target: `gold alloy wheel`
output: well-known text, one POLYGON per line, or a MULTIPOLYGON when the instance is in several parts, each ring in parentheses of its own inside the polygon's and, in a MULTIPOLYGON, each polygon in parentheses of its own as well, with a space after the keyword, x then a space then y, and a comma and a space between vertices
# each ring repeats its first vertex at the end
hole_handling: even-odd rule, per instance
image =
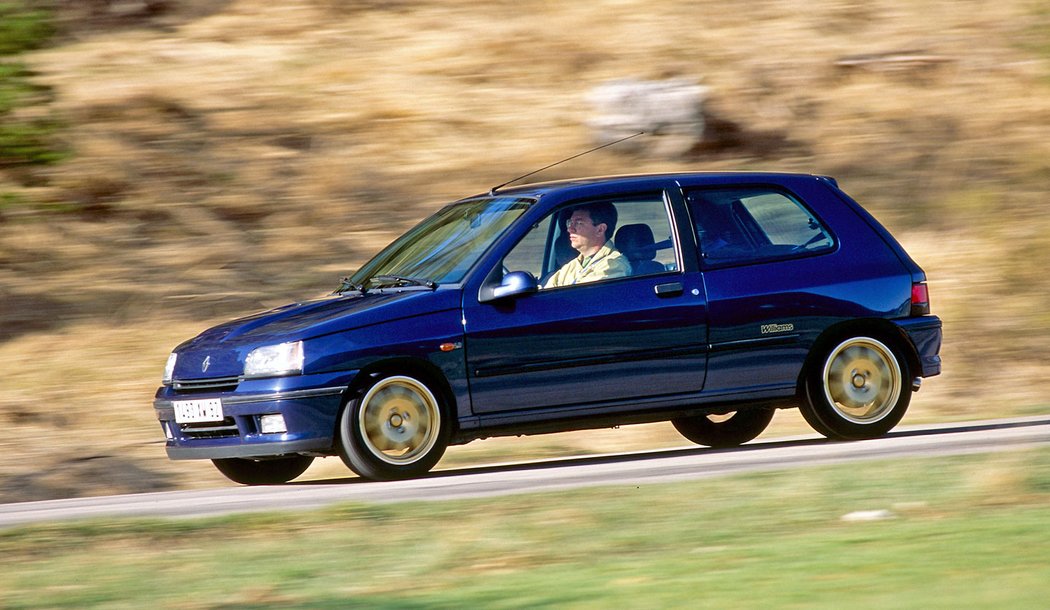
POLYGON ((421 381, 405 376, 392 376, 380 380, 367 393, 362 400, 358 416, 361 435, 367 449, 378 459, 389 464, 401 466, 411 464, 426 456, 438 440, 441 423, 441 413, 436 399, 433 394, 421 381))
POLYGON ((824 392, 830 406, 840 417, 852 423, 864 425, 875 423, 890 414, 897 403, 903 388, 903 380, 900 366, 891 349, 877 340, 867 337, 855 337, 843 342, 831 352, 824 366, 823 377, 824 392))

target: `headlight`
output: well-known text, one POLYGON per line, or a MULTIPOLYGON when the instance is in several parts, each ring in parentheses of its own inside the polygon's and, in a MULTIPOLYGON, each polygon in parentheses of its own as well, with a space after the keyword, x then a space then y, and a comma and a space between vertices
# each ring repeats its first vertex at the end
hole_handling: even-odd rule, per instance
POLYGON ((175 368, 177 358, 177 354, 173 352, 169 356, 165 368, 162 383, 166 385, 172 383, 174 370, 175 368))
POLYGON ((304 355, 302 341, 261 347, 250 352, 245 360, 244 377, 258 377, 287 375, 300 373, 303 367, 304 355))

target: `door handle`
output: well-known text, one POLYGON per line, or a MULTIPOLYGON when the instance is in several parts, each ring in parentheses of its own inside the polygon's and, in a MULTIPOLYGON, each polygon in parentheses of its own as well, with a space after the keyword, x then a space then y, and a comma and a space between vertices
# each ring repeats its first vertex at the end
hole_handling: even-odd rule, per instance
POLYGON ((681 295, 683 292, 683 285, 679 282, 674 282, 655 285, 654 290, 655 294, 659 297, 667 297, 681 295))

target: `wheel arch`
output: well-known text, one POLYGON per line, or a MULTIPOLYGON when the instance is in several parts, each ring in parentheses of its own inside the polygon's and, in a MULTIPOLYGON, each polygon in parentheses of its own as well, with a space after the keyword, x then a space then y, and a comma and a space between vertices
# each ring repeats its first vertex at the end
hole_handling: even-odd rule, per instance
MULTIPOLYGON (((345 392, 340 412, 353 400, 362 396, 378 377, 385 374, 401 374, 419 379, 433 391, 438 399, 442 414, 449 422, 451 432, 455 434, 458 430, 458 411, 456 398, 446 377, 436 365, 424 359, 409 357, 395 357, 375 361, 360 370, 345 392)), ((338 417, 336 427, 336 438, 338 431, 338 417)))
POLYGON ((803 396, 806 381, 814 367, 821 366, 824 355, 836 344, 850 337, 857 336, 867 336, 884 342, 897 353, 903 355, 909 372, 909 378, 903 380, 906 388, 910 388, 915 371, 921 371, 921 365, 915 348, 902 329, 889 320, 878 318, 850 320, 835 324, 824 330, 817 338, 810 349, 796 382, 796 390, 799 397, 803 396))

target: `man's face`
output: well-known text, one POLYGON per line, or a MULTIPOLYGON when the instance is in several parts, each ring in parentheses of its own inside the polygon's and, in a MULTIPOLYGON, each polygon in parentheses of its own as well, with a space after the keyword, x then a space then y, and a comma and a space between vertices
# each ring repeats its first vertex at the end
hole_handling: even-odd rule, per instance
POLYGON ((606 241, 605 232, 607 226, 603 223, 596 225, 591 221, 589 212, 585 210, 575 210, 567 223, 567 227, 571 246, 584 255, 593 255, 606 241))

